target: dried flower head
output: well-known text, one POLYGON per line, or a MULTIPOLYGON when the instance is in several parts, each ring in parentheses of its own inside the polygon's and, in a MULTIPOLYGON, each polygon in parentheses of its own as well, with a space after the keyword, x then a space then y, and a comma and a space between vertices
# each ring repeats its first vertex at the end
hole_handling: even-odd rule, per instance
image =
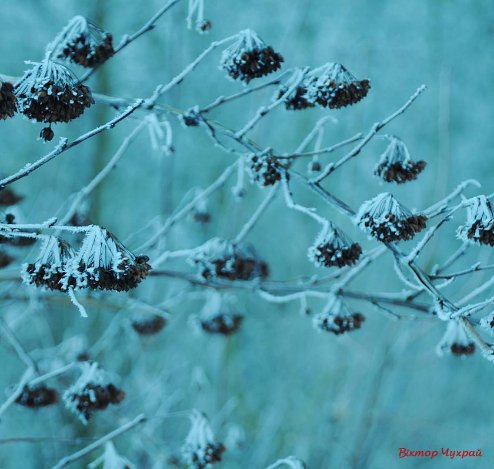
POLYGON ((230 335, 238 331, 243 321, 243 316, 239 314, 224 312, 219 312, 217 313, 201 315, 200 324, 203 331, 212 334, 230 335))
POLYGON ((143 335, 153 335, 159 332, 165 327, 166 323, 166 318, 160 315, 156 314, 137 313, 133 316, 131 322, 132 327, 138 334, 143 335))
POLYGON ((287 110, 301 110, 314 107, 316 103, 308 100, 306 96, 307 91, 306 87, 307 83, 305 79, 296 86, 295 85, 299 79, 301 71, 300 69, 296 69, 289 79, 278 88, 274 96, 275 100, 281 99, 284 95, 283 101, 287 110), (287 95, 286 94, 294 85, 295 87, 291 93, 287 95))
POLYGON ((274 185, 284 177, 288 179, 289 176, 286 170, 287 166, 279 162, 280 161, 269 153, 267 154, 252 154, 249 158, 248 163, 249 161, 248 169, 252 180, 258 183, 261 187, 266 186, 274 185))
POLYGON ((328 267, 335 266, 340 268, 349 265, 355 264, 358 260, 362 252, 361 246, 357 243, 352 243, 340 229, 336 227, 333 223, 329 222, 323 229, 318 236, 313 246, 309 247, 308 254, 309 260, 319 267, 328 267))
POLYGON ((458 228, 457 233, 458 238, 473 244, 482 244, 494 246, 494 211, 491 203, 485 196, 481 195, 473 198, 468 201, 467 210, 467 218, 466 223, 458 228))
POLYGON ((68 122, 80 116, 86 108, 90 107, 94 102, 89 88, 79 82, 69 69, 61 64, 46 59, 41 63, 35 63, 33 68, 27 71, 15 86, 15 91, 20 111, 28 117, 37 121, 49 123, 58 122, 68 122))
POLYGON ((8 188, 5 188, 0 190, 0 206, 10 206, 15 205, 21 201, 24 197, 19 195, 14 191, 8 188))
POLYGON ((74 257, 74 252, 72 248, 66 241, 54 236, 45 237, 37 259, 34 263, 24 264, 22 267, 22 278, 25 284, 32 284, 38 287, 45 287, 52 290, 58 290, 62 291, 66 289, 61 282, 65 272, 66 265, 74 257))
POLYGON ((426 162, 422 160, 416 162, 411 159, 408 149, 402 140, 389 136, 389 144, 384 152, 381 156, 380 160, 374 171, 376 175, 380 177, 387 182, 395 182, 399 184, 416 179, 418 174, 422 172, 426 165, 426 162))
POLYGON ((105 449, 104 454, 95 461, 88 466, 89 467, 94 468, 102 462, 102 469, 136 469, 136 466, 129 461, 129 460, 118 453, 113 443, 110 441, 105 444, 105 449))
POLYGON ((491 333, 494 332, 494 313, 490 313, 490 314, 484 317, 480 320, 480 326, 490 331, 491 333))
POLYGON ((12 84, 8 82, 0 81, 0 119, 6 119, 14 116, 17 110, 17 100, 14 92, 14 88, 12 84))
POLYGON ((151 268, 148 262, 149 258, 145 256, 135 256, 107 230, 96 225, 91 225, 85 235, 81 248, 66 266, 66 272, 62 282, 64 288, 71 287, 75 289, 87 288, 107 290, 126 291, 136 287, 148 274, 151 268))
POLYGON ((271 46, 267 46, 257 35, 254 31, 248 29, 238 33, 238 38, 233 44, 223 51, 220 64, 220 68, 225 69, 230 77, 234 79, 238 79, 247 83, 252 79, 261 77, 271 73, 279 69, 284 59, 279 53, 275 52, 271 46))
POLYGON ((223 444, 215 441, 213 433, 206 415, 196 410, 190 413, 191 427, 181 451, 185 463, 195 469, 205 469, 210 467, 217 462, 221 461, 222 455, 226 450, 223 444))
POLYGON ((444 334, 436 349, 437 353, 441 356, 447 353, 457 356, 465 356, 472 355, 475 351, 475 344, 468 336, 463 325, 458 320, 449 320, 444 334))
POLYGON ((355 330, 360 328, 365 319, 363 315, 359 313, 353 313, 343 301, 337 295, 332 295, 322 312, 315 316, 313 322, 315 327, 321 330, 331 332, 336 335, 338 335, 355 330))
POLYGON ((52 405, 58 402, 58 394, 56 390, 51 388, 46 387, 45 385, 31 386, 25 385, 21 393, 17 398, 15 402, 20 405, 34 409, 47 406, 52 405))
POLYGON ((54 137, 54 132, 51 127, 44 127, 40 132, 40 137, 44 142, 51 141, 54 137))
POLYGON ((304 96, 307 101, 311 103, 316 103, 322 107, 335 108, 341 108, 358 102, 366 96, 370 87, 369 80, 359 80, 342 65, 337 63, 327 63, 321 67, 311 70, 305 79, 305 83, 306 92, 304 96))
POLYGON ((422 214, 414 214, 400 203, 390 193, 382 193, 374 198, 362 204, 355 218, 355 223, 372 236, 382 242, 392 242, 402 240, 408 240, 413 238, 415 234, 423 230, 426 226, 427 217, 422 214))
POLYGON ((81 362, 82 373, 78 380, 63 394, 63 400, 67 409, 76 415, 82 423, 87 424, 94 411, 106 409, 110 404, 119 404, 125 397, 125 393, 113 384, 108 382, 106 374, 99 368, 97 363, 81 362))
POLYGON ((110 58, 114 53, 112 42, 112 35, 102 30, 81 16, 77 16, 71 19, 71 20, 48 47, 56 58, 69 60, 82 66, 92 68, 100 65, 110 58))
POLYGON ((250 247, 241 247, 229 241, 219 238, 213 238, 207 242, 195 251, 190 260, 201 267, 201 275, 205 278, 217 277, 232 280, 249 280, 260 277, 265 279, 269 274, 269 269, 267 264, 263 261, 259 260, 254 250, 250 247))
POLYGON ((15 259, 15 258, 11 256, 6 252, 4 250, 0 250, 0 269, 9 266, 15 259))

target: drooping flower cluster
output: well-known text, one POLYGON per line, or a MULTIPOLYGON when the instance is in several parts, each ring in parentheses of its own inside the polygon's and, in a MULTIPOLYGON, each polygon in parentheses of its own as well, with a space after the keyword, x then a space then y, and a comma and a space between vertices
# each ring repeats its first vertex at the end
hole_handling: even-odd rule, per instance
POLYGON ((374 198, 363 203, 355 217, 355 223, 377 240, 384 242, 392 242, 402 240, 408 240, 413 238, 415 234, 423 230, 426 226, 427 217, 422 214, 414 214, 408 209, 401 204, 390 193, 382 193, 374 198))
POLYGON ((12 84, 8 82, 0 81, 0 119, 6 119, 14 116, 14 115, 17 110, 17 101, 16 97, 14 93, 14 88, 12 84))
POLYGON ((185 463, 194 469, 205 469, 210 467, 214 464, 221 461, 222 455, 226 449, 222 443, 216 442, 206 415, 194 409, 190 414, 191 427, 181 451, 185 463))
POLYGON ((259 260, 253 249, 249 247, 241 247, 227 240, 219 238, 213 238, 207 242, 195 251, 190 260, 194 263, 200 266, 201 274, 204 278, 212 278, 216 277, 231 280, 250 280, 256 278, 266 278, 269 274, 269 269, 267 264, 263 261, 259 260))
POLYGON ((419 173, 422 172, 426 165, 426 162, 422 160, 416 162, 411 159, 408 149, 402 140, 395 137, 388 137, 390 142, 383 154, 382 154, 379 162, 374 171, 376 175, 380 177, 387 182, 395 182, 399 184, 416 179, 419 173))
POLYGON ((351 311, 347 305, 343 302, 339 296, 332 295, 322 312, 321 312, 315 316, 313 322, 315 327, 321 330, 330 332, 336 335, 338 335, 355 330, 360 328, 365 319, 365 317, 360 313, 355 313, 351 311))
POLYGON ((0 190, 0 206, 5 207, 14 205, 18 203, 22 200, 23 200, 23 196, 22 196, 18 194, 13 190, 8 188, 5 188, 0 190))
POLYGON ((223 51, 220 64, 220 67, 224 69, 231 78, 247 82, 255 78, 259 78, 278 70, 284 60, 282 56, 274 50, 271 46, 267 46, 257 35, 254 31, 247 29, 239 33, 237 39, 233 44, 223 51))
MULTIPOLYGON (((328 63, 324 65, 309 71, 299 85, 295 87, 292 93, 284 98, 286 108, 290 110, 297 110, 304 109, 318 105, 325 108, 336 109, 357 103, 366 96, 370 87, 370 83, 367 79, 359 80, 342 65, 337 63, 328 63)), ((281 98, 294 83, 295 75, 278 89, 277 98, 281 98)))
POLYGON ((74 255, 74 251, 68 243, 61 239, 54 236, 50 236, 44 239, 37 261, 33 263, 23 265, 22 270, 22 275, 23 281, 27 284, 32 284, 38 287, 44 287, 53 290, 66 290, 61 282, 65 274, 67 264, 74 255))
POLYGON ((58 402, 58 394, 56 390, 51 388, 46 387, 45 385, 31 386, 25 385, 21 393, 17 398, 15 402, 20 405, 34 409, 47 406, 52 405, 58 402))
POLYGON ((20 111, 29 118, 41 122, 49 123, 60 122, 68 122, 80 116, 86 108, 90 107, 94 102, 89 88, 79 82, 70 70, 66 66, 46 58, 42 63, 35 63, 33 68, 27 71, 15 86, 15 91, 20 111))
POLYGON ((82 373, 78 380, 63 394, 63 400, 67 409, 76 415, 82 423, 87 424, 94 411, 103 410, 107 408, 110 404, 119 404, 125 397, 125 393, 113 384, 109 382, 105 373, 99 368, 97 363, 85 362, 81 364, 82 368, 82 373))
POLYGON ((472 355, 475 351, 475 344, 468 336, 463 325, 458 320, 449 320, 444 334, 436 349, 438 354, 442 355, 445 353, 449 353, 456 356, 465 356, 472 355))
POLYGON ((203 314, 200 319, 200 324, 203 331, 212 334, 230 335, 238 331, 243 321, 243 316, 239 314, 224 312, 218 312, 211 314, 203 314))
POLYGON ((261 187, 266 186, 274 185, 284 177, 288 178, 287 166, 282 164, 278 159, 269 154, 252 154, 249 158, 248 162, 249 164, 248 169, 252 180, 258 183, 261 187))
POLYGON ((45 239, 38 258, 35 262, 23 265, 23 279, 25 283, 48 288, 54 290, 66 291, 70 288, 75 290, 87 288, 105 290, 126 291, 136 287, 148 274, 150 270, 147 256, 136 256, 126 248, 107 230, 95 225, 90 225, 87 230, 81 248, 76 252, 64 241, 56 237, 51 236, 45 239))
POLYGON ((150 314, 140 313, 136 314, 132 317, 131 324, 132 328, 140 335, 153 335, 158 333, 164 328, 166 324, 166 320, 163 316, 156 314, 150 314))
POLYGON ((335 266, 340 268, 346 266, 355 264, 358 260, 362 252, 361 246, 357 243, 352 243, 340 229, 330 222, 319 234, 313 246, 309 247, 308 254, 309 260, 319 267, 328 267, 335 266))
POLYGON ((81 16, 77 16, 71 19, 71 20, 48 47, 55 58, 69 60, 82 66, 92 68, 100 65, 110 58, 114 53, 112 42, 112 35, 100 29, 85 18, 81 16))
POLYGON ((458 238, 471 243, 482 244, 494 246, 494 211, 491 203, 485 196, 481 195, 470 199, 467 208, 467 219, 464 225, 459 227, 457 231, 458 238))

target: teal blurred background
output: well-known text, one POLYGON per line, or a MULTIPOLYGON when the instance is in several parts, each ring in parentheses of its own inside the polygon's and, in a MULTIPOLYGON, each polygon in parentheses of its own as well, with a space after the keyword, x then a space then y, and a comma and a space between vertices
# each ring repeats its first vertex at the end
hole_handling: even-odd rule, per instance
MULTIPOLYGON (((215 432, 228 448, 222 468, 260 468, 292 453, 306 461, 310 468, 353 468, 416 467, 492 467, 494 459, 492 439, 494 403, 486 394, 494 383, 492 364, 476 356, 468 359, 438 358, 434 349, 445 328, 439 321, 421 318, 391 321, 368 303, 349 303, 368 317, 362 330, 340 338, 317 333, 295 303, 275 305, 246 292, 234 293, 237 309, 247 316, 240 334, 226 339, 196 334, 188 319, 202 309, 206 295, 199 290, 169 303, 170 322, 159 336, 142 340, 130 327, 131 304, 122 308, 122 295, 100 295, 87 303, 90 319, 83 320, 63 295, 54 301, 37 300, 19 281, 2 281, 2 315, 45 372, 69 362, 79 350, 93 348, 91 357, 118 376, 128 398, 82 427, 62 406, 35 411, 11 406, 0 423, 0 437, 50 437, 47 443, 0 443, 0 468, 45 468, 84 445, 70 439, 100 436, 141 412, 151 416, 181 409, 199 408, 210 415, 215 432), (398 459, 399 447, 414 449, 482 449, 484 457, 461 461, 398 459), (13 290, 26 299, 8 299, 13 290)), ((341 62, 358 77, 370 79, 372 88, 367 98, 355 106, 336 111, 314 109, 295 113, 279 108, 263 120, 250 135, 254 140, 279 152, 292 152, 321 116, 330 114, 339 120, 325 125, 324 146, 362 132, 400 107, 421 84, 428 85, 425 93, 384 131, 404 139, 414 159, 426 159, 428 167, 418 180, 400 187, 385 187, 371 173, 386 143, 376 138, 361 155, 329 179, 325 186, 355 209, 369 197, 388 189, 411 208, 423 209, 448 194, 464 179, 477 178, 484 193, 493 193, 494 91, 488 79, 494 72, 494 6, 491 1, 441 0, 326 1, 304 0, 205 0, 205 16, 214 24, 210 33, 204 36, 186 28, 186 1, 181 2, 159 21, 157 27, 117 55, 88 81, 94 92, 129 98, 146 97, 175 75, 212 42, 250 27, 285 57, 285 67, 321 65, 329 61, 341 62)), ((175 153, 166 156, 152 149, 146 131, 135 141, 118 166, 87 202, 88 216, 136 249, 156 225, 174 211, 191 188, 208 186, 233 159, 220 151, 200 128, 186 128, 171 114, 175 153)), ((82 14, 113 34, 117 45, 122 36, 140 28, 165 2, 156 0, 141 2, 108 1, 3 0, 2 5, 2 48, 0 73, 19 77, 28 66, 24 60, 41 61, 46 45, 74 14, 82 14)), ((17 219, 35 223, 64 212, 72 196, 102 168, 138 121, 130 119, 58 158, 13 186, 24 198, 17 219)), ((320 228, 304 215, 288 210, 278 197, 248 239, 270 266, 274 280, 322 274, 307 261, 306 252, 320 228)), ((201 226, 189 219, 177 226, 166 239, 166 249, 184 249, 199 245, 213 236, 234 237, 266 193, 250 184, 243 200, 232 197, 233 180, 208 202, 213 222, 201 226)), ((155 419, 114 441, 118 450, 141 468, 174 467, 169 459, 178 453, 188 428, 185 421, 155 419)), ((241 84, 229 81, 218 67, 220 51, 215 51, 181 84, 159 100, 178 109, 204 105, 218 97, 242 90, 241 84)), ((18 117, 0 123, 0 172, 9 175, 54 147, 36 139, 42 126, 18 117)), ((239 130, 274 93, 270 88, 213 111, 210 118, 239 130)), ((403 289, 387 256, 352 283, 352 290, 397 292, 403 289)), ((153 305, 168 301, 185 288, 185 283, 161 277, 148 279, 132 296, 153 305)), ((72 139, 113 117, 114 110, 97 104, 74 123, 54 126, 56 136, 72 139)), ((420 260, 425 269, 441 262, 459 246, 453 230, 463 220, 460 215, 426 251, 420 260)), ((318 209, 366 247, 375 246, 338 213, 294 183, 295 200, 318 209)), ((21 378, 22 365, 2 337, 0 387, 6 390, 21 378)), ((446 290, 456 300, 490 276, 479 274, 446 290)), ((473 248, 465 267, 477 260, 488 263, 492 257, 487 248, 473 248)), ((169 267, 190 272, 188 264, 176 260, 169 267)), ((14 277, 18 270, 6 268, 1 275, 14 277)), ((57 382, 60 389, 72 381, 70 377, 57 382)), ((316 301, 310 305, 315 312, 323 306, 316 301)), ((23 253, 30 260, 37 251, 23 253)))

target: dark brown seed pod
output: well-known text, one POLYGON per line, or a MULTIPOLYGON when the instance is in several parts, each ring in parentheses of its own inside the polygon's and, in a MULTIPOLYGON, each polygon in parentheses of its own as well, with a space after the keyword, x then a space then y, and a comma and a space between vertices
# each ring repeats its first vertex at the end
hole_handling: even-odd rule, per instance
POLYGON ((248 159, 249 164, 248 168, 252 180, 258 183, 262 187, 274 185, 284 177, 289 180, 289 174, 287 173, 288 165, 283 164, 277 159, 270 154, 264 155, 253 154, 248 159))
POLYGON ((131 252, 109 231, 96 225, 91 225, 86 232, 81 248, 65 266, 65 273, 61 282, 63 289, 73 288, 78 289, 88 288, 102 290, 127 291, 136 287, 142 280, 148 276, 151 267, 148 263, 149 259, 147 256, 136 256, 131 252))
POLYGON ((42 129, 40 133, 40 138, 46 142, 52 140, 54 136, 54 133, 51 127, 46 127, 42 129))
POLYGON ((36 63, 32 69, 27 71, 15 86, 15 90, 20 111, 29 118, 41 122, 49 123, 58 122, 68 122, 80 116, 86 108, 90 107, 94 102, 89 88, 79 82, 68 68, 46 58, 42 63, 36 63))
POLYGON ((59 398, 58 394, 56 390, 42 385, 30 387, 26 385, 23 389, 21 393, 17 398, 15 402, 20 405, 34 409, 47 406, 52 405, 58 402, 59 398))
MULTIPOLYGON (((5 189, 0 189, 0 206, 6 207, 9 206, 15 205, 21 201, 24 197, 20 195, 19 195, 14 191, 8 188, 3 188, 5 189)), ((5 221, 8 223, 12 223, 14 221, 10 222, 11 221, 5 221)))
POLYGON ((402 205, 389 193, 383 193, 370 200, 365 202, 360 208, 355 218, 356 224, 366 231, 374 238, 385 243, 412 239, 419 232, 423 230, 426 226, 427 217, 422 214, 413 214, 407 208, 402 205))
POLYGON ((422 160, 416 162, 411 159, 409 152, 405 144, 399 138, 388 136, 389 144, 385 151, 382 155, 379 162, 374 171, 375 174, 387 182, 395 182, 399 184, 416 179, 418 175, 425 169, 426 162, 422 160))
POLYGON ((219 314, 209 315, 206 317, 201 318, 200 322, 202 330, 208 333, 213 334, 230 335, 238 331, 243 321, 243 316, 239 314, 221 313, 217 313, 219 314))
POLYGON ((322 312, 314 317, 314 326, 319 329, 325 331, 330 332, 336 335, 340 335, 344 333, 353 331, 360 328, 365 319, 363 315, 359 313, 354 313, 350 311, 348 307, 339 297, 333 296, 328 303, 322 312))
POLYGON ((362 247, 357 243, 352 243, 339 228, 330 222, 322 231, 311 248, 309 248, 308 254, 309 260, 313 262, 316 266, 323 267, 328 267, 335 266, 339 268, 346 266, 355 264, 362 253, 362 247))
POLYGON ((12 84, 8 82, 4 82, 0 81, 0 119, 5 119, 13 117, 17 110, 17 100, 14 92, 14 88, 12 84))
POLYGON ((7 254, 5 251, 1 250, 0 251, 0 269, 8 266, 13 262, 15 261, 15 258, 7 254))
POLYGON ((437 351, 439 355, 443 355, 444 353, 451 354, 457 357, 461 357, 473 355, 476 349, 475 343, 470 338, 466 332, 463 324, 454 319, 448 321, 447 324, 446 330, 442 338, 437 347, 437 351))
POLYGON ((235 244, 220 238, 213 238, 198 249, 190 259, 195 263, 201 267, 201 275, 205 278, 218 278, 232 280, 251 280, 255 278, 265 278, 269 276, 269 267, 265 261, 259 260, 254 250, 250 247, 240 247, 235 244))
POLYGON ((467 218, 466 223, 458 228, 457 233, 458 238, 470 243, 494 246, 494 211, 491 203, 485 196, 481 195, 470 199, 467 208, 467 218))
POLYGON ((261 77, 271 73, 279 69, 284 60, 282 56, 274 50, 271 46, 267 46, 257 35, 253 30, 244 30, 239 33, 237 41, 225 50, 223 52, 221 60, 221 68, 225 69, 231 78, 241 80, 247 83, 252 79, 261 77))
POLYGON ((150 315, 149 314, 145 315, 141 315, 133 319, 131 323, 132 328, 140 335, 153 335, 158 333, 165 327, 166 323, 166 319, 162 316, 154 314, 150 315))
POLYGON ((84 67, 93 68, 102 64, 115 54, 112 42, 112 35, 100 29, 85 18, 81 16, 77 16, 73 18, 48 47, 52 52, 53 56, 59 59, 66 59, 84 67))

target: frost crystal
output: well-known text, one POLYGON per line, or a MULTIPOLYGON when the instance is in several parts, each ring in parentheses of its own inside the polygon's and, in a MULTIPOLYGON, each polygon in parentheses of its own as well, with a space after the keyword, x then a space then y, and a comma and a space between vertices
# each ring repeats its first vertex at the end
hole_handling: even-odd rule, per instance
POLYGON ((381 156, 380 160, 374 171, 376 175, 388 182, 395 182, 399 184, 416 179, 418 175, 426 166, 426 162, 422 160, 416 162, 411 159, 408 149, 403 141, 395 137, 388 137, 390 142, 385 151, 381 156))
POLYGON ((191 428, 182 449, 182 453, 185 463, 195 469, 205 469, 210 467, 217 462, 221 461, 222 453, 226 450, 223 444, 215 441, 213 434, 206 415, 194 409, 191 414, 191 428))
POLYGON ((363 203, 355 217, 355 223, 372 236, 377 239, 384 242, 391 242, 412 239, 415 235, 426 227, 426 223, 427 217, 422 214, 415 215, 402 205, 389 193, 382 193, 374 198, 363 203))
POLYGON ((118 404, 124 399, 125 393, 109 382, 103 370, 99 369, 97 363, 88 363, 86 362, 82 364, 82 373, 78 380, 63 394, 63 400, 67 409, 76 415, 82 423, 87 424, 94 411, 106 409, 109 404, 118 404))
POLYGON ((352 313, 348 307, 338 296, 332 295, 325 307, 323 311, 314 317, 313 323, 316 328, 338 335, 355 330, 360 328, 365 319, 363 315, 359 313, 352 313))
MULTIPOLYGON (((308 100, 306 96, 306 82, 304 81, 297 86, 296 86, 291 93, 284 97, 284 103, 287 110, 300 110, 316 106, 314 102, 308 100)), ((283 84, 279 87, 274 97, 276 101, 286 94, 288 90, 295 86, 295 82, 300 80, 299 79, 302 69, 296 69, 290 78, 283 84)))
POLYGON ((113 443, 110 441, 105 444, 105 450, 103 455, 95 461, 88 466, 92 469, 96 467, 96 463, 97 464, 103 463, 102 468, 105 469, 135 469, 135 466, 126 458, 122 456, 117 452, 115 447, 113 443))
POLYGON ((75 256, 66 264, 66 271, 62 283, 65 288, 71 287, 75 289, 85 288, 124 291, 134 288, 147 276, 151 267, 147 262, 150 259, 146 256, 135 256, 124 246, 107 230, 95 225, 91 225, 85 236, 82 246, 75 256))
POLYGON ((491 203, 484 195, 475 197, 469 201, 469 205, 467 207, 467 219, 465 225, 459 227, 457 231, 458 238, 473 244, 484 244, 494 246, 494 212, 491 203))
POLYGON ((76 16, 71 20, 48 47, 54 57, 61 59, 68 59, 82 66, 91 68, 102 64, 115 53, 112 44, 112 35, 103 31, 82 16, 76 16))
POLYGON ((436 349, 437 353, 441 356, 448 353, 458 356, 463 356, 472 355, 475 351, 475 343, 470 340, 463 326, 456 320, 450 320, 448 322, 446 330, 436 349))
POLYGON ((362 99, 367 95, 370 85, 368 80, 359 80, 342 65, 337 63, 328 63, 320 67, 315 69, 310 72, 305 80, 306 84, 306 88, 305 99, 312 103, 316 103, 323 107, 335 108, 339 108, 354 104, 362 99))
POLYGON ((201 267, 201 275, 205 278, 217 277, 232 280, 249 280, 259 277, 263 278, 267 277, 269 273, 269 269, 267 265, 264 261, 258 259, 253 249, 249 247, 241 247, 229 241, 219 238, 213 238, 207 242, 195 251, 190 260, 201 267))
POLYGON ((355 264, 358 260, 362 252, 361 246, 357 243, 352 243, 339 228, 330 222, 321 232, 318 236, 313 246, 309 248, 308 253, 309 260, 319 267, 327 267, 336 266, 340 268, 349 265, 355 264))
POLYGON ((252 79, 261 77, 271 73, 279 69, 284 59, 280 54, 274 51, 272 47, 266 45, 257 35, 254 31, 248 29, 238 33, 238 38, 233 44, 223 51, 220 64, 220 68, 225 69, 230 77, 234 79, 238 79, 247 83, 252 79))
POLYGON ((0 119, 6 119, 14 116, 14 115, 17 110, 17 102, 16 97, 14 93, 14 88, 12 84, 8 82, 2 82, 0 79, 0 119))
POLYGON ((65 273, 65 268, 67 264, 74 256, 74 251, 68 243, 61 239, 54 236, 50 236, 45 238, 38 257, 34 263, 26 264, 22 265, 22 278, 25 284, 33 284, 37 287, 45 287, 52 290, 58 290, 65 291, 67 287, 60 283, 65 273))
POLYGON ((15 91, 20 111, 28 117, 37 121, 49 123, 58 122, 68 122, 78 117, 84 112, 85 108, 89 107, 94 103, 89 88, 79 82, 69 69, 61 64, 46 59, 41 63, 35 63, 33 68, 25 72, 23 76, 15 86, 15 91))

